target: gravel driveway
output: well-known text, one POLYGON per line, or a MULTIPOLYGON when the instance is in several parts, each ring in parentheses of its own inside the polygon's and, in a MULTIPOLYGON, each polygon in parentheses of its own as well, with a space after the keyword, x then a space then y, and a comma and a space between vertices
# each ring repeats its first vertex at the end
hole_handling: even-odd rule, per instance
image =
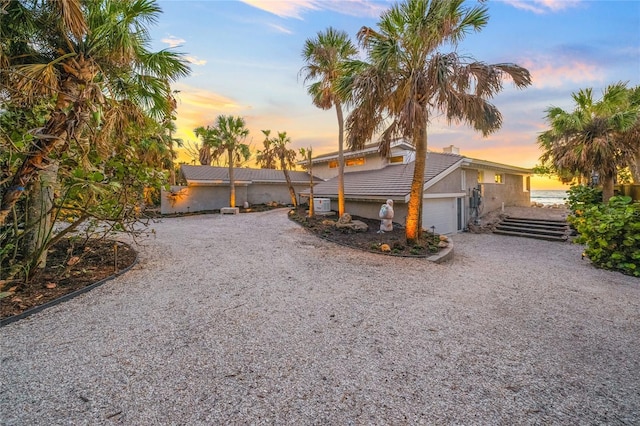
POLYGON ((640 279, 595 269, 580 257, 581 246, 484 234, 455 235, 455 261, 438 266, 421 259, 402 259, 354 251, 317 239, 287 219, 285 209, 270 212, 232 216, 213 215, 163 219, 144 241, 139 264, 130 272, 80 297, 1 329, 0 420, 2 425, 103 424, 149 425, 276 424, 494 424, 640 424, 640 279))

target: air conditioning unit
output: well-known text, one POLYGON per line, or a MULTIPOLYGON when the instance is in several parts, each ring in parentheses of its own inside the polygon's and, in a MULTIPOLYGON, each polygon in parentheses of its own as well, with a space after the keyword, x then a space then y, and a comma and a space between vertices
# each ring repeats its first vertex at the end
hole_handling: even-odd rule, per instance
POLYGON ((330 212, 331 210, 331 200, 328 198, 314 198, 314 211, 318 213, 330 212))

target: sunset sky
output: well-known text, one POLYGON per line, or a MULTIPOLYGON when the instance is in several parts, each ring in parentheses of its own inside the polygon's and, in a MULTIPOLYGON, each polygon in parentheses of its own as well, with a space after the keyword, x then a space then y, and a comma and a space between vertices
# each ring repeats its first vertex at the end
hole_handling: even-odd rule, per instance
MULTIPOLYGON (((159 1, 163 12, 157 25, 150 28, 156 50, 171 47, 183 53, 192 66, 192 75, 173 86, 178 91, 177 136, 189 144, 197 141, 192 129, 211 124, 219 114, 243 116, 250 130, 248 141, 258 150, 263 140, 261 129, 288 132, 294 149, 312 146, 316 155, 337 150, 337 122, 335 110, 324 111, 313 106, 299 72, 304 65, 301 55, 304 41, 330 26, 347 32, 355 42, 355 34, 363 25, 375 27, 381 12, 394 3, 382 0, 323 0, 159 1)), ((470 34, 458 47, 458 52, 488 63, 513 62, 526 68, 532 73, 533 83, 528 89, 516 90, 509 81, 494 101, 503 114, 504 124, 499 132, 484 138, 463 126, 450 127, 437 120, 431 123, 429 129, 429 149, 438 151, 452 143, 466 156, 524 167, 534 167, 540 154, 536 144, 537 135, 548 127, 544 119, 546 107, 555 106, 572 109, 571 93, 591 86, 598 98, 607 85, 622 81, 632 86, 640 85, 640 1, 530 0, 490 0, 484 4, 489 8, 490 22, 482 32, 470 34)), ((556 182, 535 178, 532 189, 563 188, 556 182)))

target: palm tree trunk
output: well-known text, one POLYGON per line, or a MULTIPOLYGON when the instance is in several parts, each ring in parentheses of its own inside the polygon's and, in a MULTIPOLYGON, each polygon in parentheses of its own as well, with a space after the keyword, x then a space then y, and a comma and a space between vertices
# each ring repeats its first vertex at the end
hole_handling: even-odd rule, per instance
MULTIPOLYGON (((56 109, 52 114, 44 128, 39 134, 40 138, 37 138, 35 142, 19 168, 14 175, 10 184, 3 195, 0 204, 0 226, 4 225, 10 212, 28 185, 40 171, 46 167, 49 163, 48 155, 52 152, 58 143, 65 140, 68 135, 67 123, 70 118, 60 109, 56 109)), ((74 110, 68 114, 75 114, 74 110)))
POLYGON ((634 158, 634 162, 630 168, 632 173, 633 180, 635 184, 640 184, 640 146, 638 150, 635 154, 634 158))
POLYGON ((229 175, 230 194, 229 203, 229 207, 235 207, 235 182, 234 178, 233 155, 233 150, 229 149, 228 152, 229 175))
POLYGON ((289 173, 285 163, 284 158, 281 158, 281 167, 285 177, 288 187, 291 200, 292 203, 294 207, 297 207, 297 201, 294 187, 293 187, 289 173))
POLYGON ((338 163, 338 213, 340 218, 345 212, 345 205, 344 182, 344 122, 343 113, 340 102, 335 101, 335 106, 337 115, 339 131, 338 163))
POLYGON ((602 181, 603 191, 602 193, 603 203, 607 203, 610 198, 614 196, 614 175, 602 175, 602 181))
POLYGON ((314 187, 313 179, 312 166, 311 155, 312 157, 311 149, 309 149, 309 166, 308 168, 310 176, 310 187, 309 196, 310 194, 309 203, 309 211, 308 216, 313 218, 314 214, 314 196, 313 185, 314 187))
POLYGON ((422 210, 424 186, 424 175, 426 167, 427 144, 426 125, 424 126, 416 126, 418 128, 414 134, 414 144, 416 149, 415 154, 414 173, 411 186, 406 222, 405 234, 408 246, 417 244, 421 234, 422 226, 422 210))
POLYGON ((46 267, 47 253, 46 247, 52 234, 52 211, 55 186, 57 179, 58 164, 54 162, 47 169, 40 172, 38 178, 33 180, 29 192, 27 214, 27 222, 23 249, 23 255, 28 259, 30 264, 39 268, 46 267))

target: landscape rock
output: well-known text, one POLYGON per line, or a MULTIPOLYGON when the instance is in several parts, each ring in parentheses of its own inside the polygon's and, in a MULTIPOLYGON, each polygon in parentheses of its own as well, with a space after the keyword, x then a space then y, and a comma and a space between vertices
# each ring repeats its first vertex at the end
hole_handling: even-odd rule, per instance
MULTIPOLYGON (((363 232, 368 230, 368 226, 367 224, 363 222, 358 220, 354 220, 346 223, 344 223, 339 220, 336 224, 336 227, 340 229, 348 229, 352 230, 356 232, 363 232)), ((347 214, 346 212, 345 215, 347 214)))
POLYGON ((345 213, 338 219, 338 223, 341 224, 347 224, 351 222, 352 220, 352 218, 350 214, 349 213, 345 213))

